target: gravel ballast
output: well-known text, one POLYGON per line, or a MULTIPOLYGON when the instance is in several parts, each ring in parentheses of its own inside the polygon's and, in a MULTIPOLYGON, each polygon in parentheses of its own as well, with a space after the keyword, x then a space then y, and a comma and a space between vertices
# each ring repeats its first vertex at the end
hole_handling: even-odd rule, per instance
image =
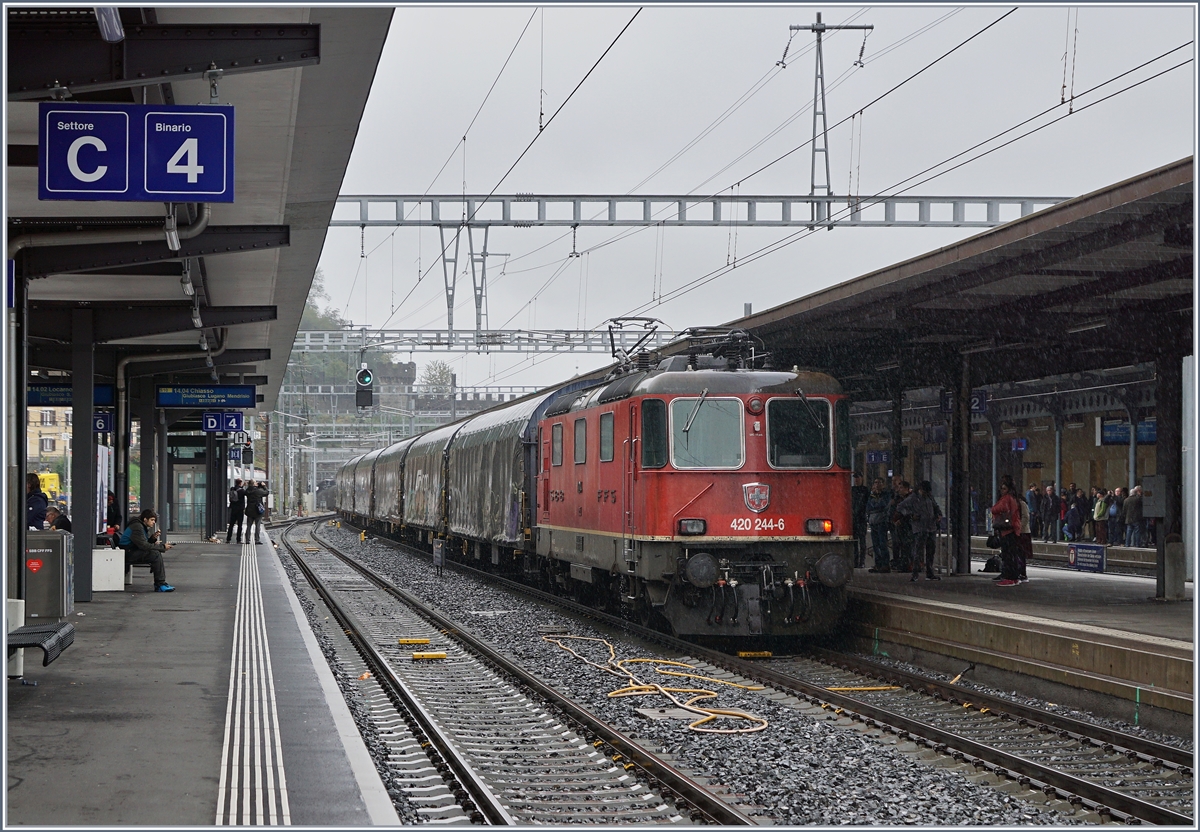
MULTIPOLYGON (((616 635, 449 568, 437 576, 429 559, 405 554, 375 540, 360 542, 357 532, 322 526, 320 536, 502 650, 587 709, 715 789, 727 790, 743 811, 775 824, 1057 825, 1081 822, 1070 814, 1037 805, 971 781, 960 769, 924 763, 891 736, 875 739, 831 723, 826 712, 808 713, 757 692, 702 681, 660 676, 646 664, 631 665, 640 680, 665 686, 705 688, 719 692, 719 698, 696 704, 747 712, 768 721, 767 729, 753 733, 708 734, 689 730, 687 719, 647 719, 634 709, 674 707, 662 694, 609 698, 609 693, 628 684, 629 680, 595 667, 542 638, 539 628, 559 628, 573 636, 607 639, 620 659, 671 657, 628 636, 616 635)), ((608 660, 608 648, 598 642, 568 641, 583 656, 602 666, 608 660)), ((719 726, 732 728, 736 721, 724 719, 719 726)), ((694 694, 680 694, 680 702, 694 694)))

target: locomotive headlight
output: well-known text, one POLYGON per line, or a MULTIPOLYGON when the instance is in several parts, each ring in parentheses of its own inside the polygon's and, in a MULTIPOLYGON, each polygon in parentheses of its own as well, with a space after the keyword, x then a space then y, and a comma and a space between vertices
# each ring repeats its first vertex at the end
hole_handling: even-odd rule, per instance
POLYGON ((819 535, 820 534, 832 534, 833 530, 833 524, 831 520, 827 519, 809 519, 806 523, 806 529, 809 534, 819 535))
POLYGON ((746 407, 749 412, 756 415, 761 414, 764 408, 763 402, 761 398, 756 396, 751 398, 747 402, 746 407))
POLYGON ((678 523, 678 531, 680 535, 704 535, 706 532, 706 521, 703 519, 681 519, 678 523))

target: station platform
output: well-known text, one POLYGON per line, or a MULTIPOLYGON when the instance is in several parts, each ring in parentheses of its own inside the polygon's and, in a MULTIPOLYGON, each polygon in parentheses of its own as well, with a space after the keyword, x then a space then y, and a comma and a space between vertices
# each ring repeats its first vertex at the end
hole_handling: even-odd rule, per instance
POLYGON ((1190 725, 1193 711, 1194 586, 1187 584, 1187 601, 1168 603, 1154 600, 1155 579, 1141 576, 1086 573, 1064 568, 1028 566, 1029 583, 1000 588, 993 581, 995 573, 982 573, 983 560, 976 560, 971 574, 943 576, 940 581, 911 581, 908 573, 871 574, 867 569, 854 570, 847 621, 860 650, 924 664, 957 673, 972 663, 971 680, 1008 689, 1018 688, 1051 701, 1068 702, 1138 724, 1151 720, 1166 728, 1190 725))
POLYGON ((399 824, 397 815, 272 546, 182 542, 166 553, 167 578, 177 591, 157 594, 147 569, 134 569, 134 584, 121 591, 95 592, 93 602, 77 604, 70 619, 78 631, 73 645, 48 667, 42 667, 40 651, 26 650, 23 680, 7 681, 7 826, 182 826, 283 824, 338 827, 399 824))

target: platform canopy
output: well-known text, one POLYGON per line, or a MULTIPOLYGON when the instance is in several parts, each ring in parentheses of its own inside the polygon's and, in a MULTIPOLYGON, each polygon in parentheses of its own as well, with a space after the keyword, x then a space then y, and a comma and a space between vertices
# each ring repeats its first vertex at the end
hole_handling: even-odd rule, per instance
MULTIPOLYGON (((29 368, 71 371, 71 311, 82 304, 95 310, 96 381, 111 380, 121 357, 185 353, 183 359, 138 365, 145 372, 193 373, 197 380, 211 379, 208 357, 223 383, 243 379, 260 384, 261 410, 273 409, 390 23, 392 8, 335 6, 310 8, 279 5, 248 7, 224 4, 204 7, 121 8, 126 41, 111 47, 101 41, 92 9, 8 8, 7 211, 9 242, 26 235, 36 242, 16 253, 16 272, 29 278, 29 368), (220 104, 233 104, 236 114, 235 203, 213 204, 206 228, 173 252, 164 241, 75 244, 47 240, 46 233, 114 231, 164 224, 164 203, 39 201, 37 187, 37 102, 51 100, 54 82, 69 90, 65 101, 196 105, 212 101, 210 80, 202 74, 214 64, 223 70, 217 89, 220 104), (180 278, 189 273, 195 296, 186 293, 180 278), (210 349, 199 348, 201 331, 210 349)), ((180 227, 202 217, 199 205, 178 207, 180 227)))
POLYGON ((806 366, 832 372, 859 400, 891 399, 890 390, 957 384, 963 356, 969 356, 973 383, 980 385, 1114 368, 1193 353, 1193 161, 1191 157, 1046 209, 962 241, 728 324, 747 329, 763 341, 777 367, 806 366))

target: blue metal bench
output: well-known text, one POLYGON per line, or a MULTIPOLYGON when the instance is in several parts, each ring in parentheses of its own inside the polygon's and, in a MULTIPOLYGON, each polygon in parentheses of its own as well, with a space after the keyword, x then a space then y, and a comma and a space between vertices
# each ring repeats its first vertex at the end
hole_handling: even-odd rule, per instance
POLYGON ((73 643, 75 636, 75 626, 69 622, 48 622, 23 626, 8 632, 6 638, 9 658, 20 648, 41 648, 44 653, 43 666, 46 666, 57 658, 68 647, 73 643))

